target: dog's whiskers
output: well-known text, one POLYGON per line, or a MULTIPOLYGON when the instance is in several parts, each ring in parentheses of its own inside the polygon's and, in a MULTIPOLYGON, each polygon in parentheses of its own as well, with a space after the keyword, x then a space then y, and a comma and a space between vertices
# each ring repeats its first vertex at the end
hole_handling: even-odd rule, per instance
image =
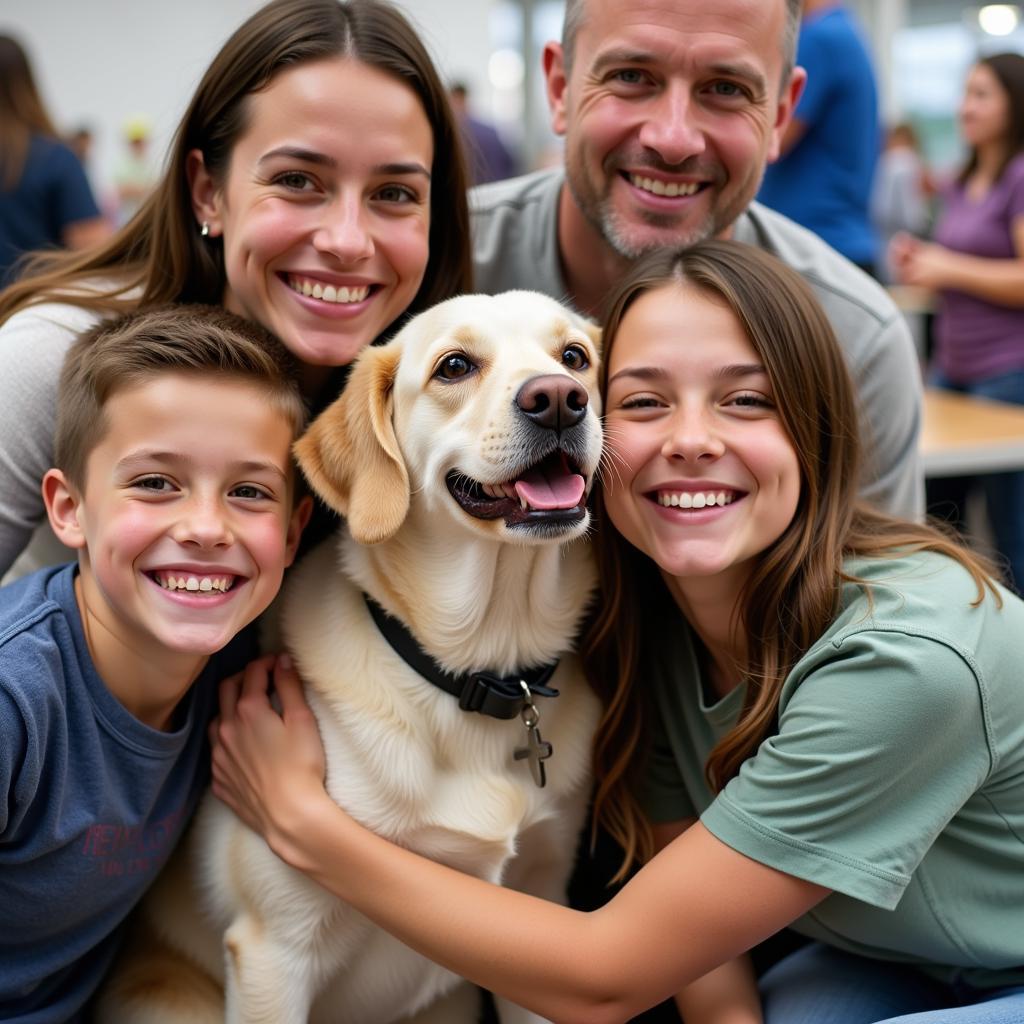
POLYGON ((614 429, 605 424, 605 440, 600 461, 595 476, 595 482, 605 487, 608 483, 609 475, 613 473, 616 485, 622 486, 622 471, 628 468, 627 460, 616 447, 608 442, 616 440, 614 429))
POLYGON ((612 484, 618 487, 622 487, 622 482, 621 467, 615 464, 610 460, 602 460, 595 475, 595 483, 605 489, 612 484))

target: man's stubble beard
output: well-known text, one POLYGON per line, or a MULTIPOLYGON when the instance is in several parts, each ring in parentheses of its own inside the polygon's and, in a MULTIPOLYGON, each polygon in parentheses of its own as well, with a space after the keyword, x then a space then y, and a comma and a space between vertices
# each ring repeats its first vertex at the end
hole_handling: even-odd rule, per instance
MULTIPOLYGON (((651 252, 669 248, 687 248, 707 239, 725 235, 757 194, 764 171, 763 166, 747 196, 738 194, 735 200, 724 210, 711 206, 699 224, 688 228, 676 227, 679 218, 670 215, 640 214, 649 227, 673 233, 670 238, 636 243, 629 237, 631 224, 615 210, 610 192, 617 171, 612 170, 606 173, 608 188, 603 196, 597 195, 585 173, 567 148, 565 163, 566 181, 573 199, 584 218, 598 233, 608 246, 624 260, 632 262, 651 252)), ((719 187, 711 184, 708 188, 719 187)))

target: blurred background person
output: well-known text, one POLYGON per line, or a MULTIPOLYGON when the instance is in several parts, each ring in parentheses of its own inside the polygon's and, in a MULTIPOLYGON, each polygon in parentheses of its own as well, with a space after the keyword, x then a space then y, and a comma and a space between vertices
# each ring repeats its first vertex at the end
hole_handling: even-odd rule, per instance
POLYGON ((454 82, 449 87, 449 99, 462 133, 471 185, 475 185, 509 178, 518 174, 517 161, 497 130, 493 125, 477 117, 470 111, 468 86, 461 82, 454 82))
POLYGON ((148 120, 137 116, 127 119, 123 129, 124 150, 114 172, 113 178, 116 197, 116 207, 115 220, 118 227, 123 226, 132 218, 153 189, 156 179, 150 156, 150 129, 148 120))
POLYGON ((80 161, 60 138, 37 90, 27 55, 17 40, 7 35, 0 35, 0 287, 14 279, 18 257, 33 250, 56 246, 79 249, 101 241, 108 233, 80 161))
POLYGON ((843 4, 832 0, 804 0, 796 63, 807 70, 807 82, 781 143, 779 160, 768 167, 757 199, 808 228, 861 268, 875 275, 878 241, 869 214, 871 187, 879 148, 878 101, 874 70, 860 26, 843 4))
POLYGON ((878 266, 880 277, 888 283, 894 279, 887 255, 889 242, 897 233, 906 232, 919 236, 928 234, 931 221, 931 200, 934 190, 932 179, 922 154, 918 137, 913 125, 908 122, 899 122, 889 128, 883 150, 879 158, 872 189, 870 209, 871 219, 880 239, 878 266))
MULTIPOLYGON (((932 243, 907 235, 897 235, 890 248, 890 259, 900 282, 935 290, 938 305, 930 379, 934 385, 1006 402, 1024 405, 1024 55, 1004 53, 981 58, 969 72, 959 114, 960 132, 969 149, 967 162, 953 183, 939 195, 941 208, 932 243)), ((929 509, 963 529, 966 498, 972 487, 981 486, 996 548, 1007 559, 1009 581, 1020 591, 1024 581, 1024 472, 1001 472, 977 478, 935 478, 928 483, 929 509)))
POLYGON ((73 151, 88 174, 91 157, 95 140, 92 128, 87 124, 83 123, 75 126, 67 133, 64 141, 73 151))

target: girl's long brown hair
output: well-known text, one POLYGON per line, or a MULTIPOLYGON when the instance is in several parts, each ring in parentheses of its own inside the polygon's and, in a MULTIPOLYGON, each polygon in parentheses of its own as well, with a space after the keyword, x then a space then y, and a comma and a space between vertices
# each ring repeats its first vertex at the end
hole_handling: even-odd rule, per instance
POLYGON ((279 71, 308 61, 343 56, 361 61, 399 79, 418 95, 432 129, 434 146, 431 192, 430 256, 423 283, 408 312, 413 313, 472 288, 466 180, 459 134, 443 86, 426 50, 402 13, 384 0, 274 0, 255 13, 228 40, 206 71, 178 128, 160 182, 134 218, 109 241, 92 250, 40 254, 27 264, 19 280, 0 294, 0 322, 24 307, 54 298, 103 312, 125 312, 175 301, 221 304, 225 287, 222 241, 199 236, 185 169, 189 152, 201 150, 205 166, 218 184, 225 179, 234 145, 247 127, 248 97, 266 87, 279 71))
MULTIPOLYGON (((833 620, 842 584, 853 579, 843 571, 844 560, 858 556, 883 557, 897 551, 937 551, 962 562, 977 583, 979 603, 988 588, 999 601, 989 565, 934 528, 897 519, 858 503, 859 449, 855 397, 844 359, 830 324, 808 286, 795 272, 761 250, 735 242, 709 241, 681 251, 656 254, 640 262, 610 299, 606 318, 602 389, 618 329, 632 302, 648 290, 685 284, 724 301, 740 321, 767 371, 780 419, 796 451, 801 475, 800 499, 793 519, 781 537, 763 552, 737 603, 737 625, 748 639, 747 662, 736 669, 747 682, 745 700, 737 725, 714 747, 705 766, 709 784, 718 792, 775 726, 781 687, 789 671, 833 620)), ((656 566, 612 529, 599 497, 596 510, 596 545, 603 598, 583 644, 588 675, 604 706, 594 751, 596 777, 595 818, 620 844, 626 855, 618 877, 653 853, 650 827, 634 794, 644 763, 649 697, 640 674, 641 652, 658 646, 660 630, 685 627, 656 566)))

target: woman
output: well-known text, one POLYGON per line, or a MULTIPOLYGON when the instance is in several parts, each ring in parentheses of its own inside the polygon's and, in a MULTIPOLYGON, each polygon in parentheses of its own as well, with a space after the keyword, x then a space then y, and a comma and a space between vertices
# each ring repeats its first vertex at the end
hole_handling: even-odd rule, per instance
POLYGON ((0 160, 0 286, 13 278, 17 259, 26 252, 46 246, 63 246, 77 250, 99 241, 109 233, 79 160, 68 146, 61 141, 38 92, 27 56, 18 41, 8 35, 0 35, 0 160))
MULTIPOLYGON (((901 235, 891 246, 892 265, 901 282, 936 290, 939 298, 931 380, 935 385, 1007 402, 1024 405, 1024 55, 1007 53, 982 58, 969 73, 960 113, 961 133, 971 149, 966 166, 942 198, 943 209, 931 244, 901 235)), ((1010 581, 1019 591, 1024 585, 1024 472, 994 474, 981 478, 996 546, 1008 563, 1010 581)), ((928 505, 939 513, 952 502, 954 519, 962 526, 963 508, 971 480, 931 481, 928 505)))
MULTIPOLYGON (((713 970, 790 923, 814 940, 761 979, 767 1022, 826 1024, 893 1020, 922 1011, 929 1021, 981 1022, 1024 1014, 1024 939, 1019 917, 1024 891, 1024 692, 1018 677, 1024 653, 1024 603, 1001 588, 976 557, 929 527, 893 519, 856 503, 857 435, 855 400, 832 330, 801 278, 766 254, 734 243, 711 242, 643 261, 612 299, 604 379, 609 461, 599 534, 604 599, 587 643, 590 672, 607 708, 597 744, 597 816, 644 866, 605 907, 588 915, 482 883, 393 846, 355 823, 325 795, 323 752, 290 665, 277 665, 273 678, 284 708, 280 717, 267 702, 265 665, 225 684, 214 756, 214 791, 265 837, 278 855, 429 957, 554 1021, 619 1022, 686 986, 691 1006, 723 977, 713 970)), ((761 1019, 749 992, 742 1018, 761 1019)), ((721 1019, 697 1009, 687 1021, 721 1019)))
POLYGON ((0 572, 6 571, 43 515, 38 483, 51 464, 55 394, 62 357, 73 337, 103 315, 175 301, 218 303, 271 329, 303 363, 306 396, 315 407, 334 394, 340 382, 331 369, 345 364, 404 315, 471 288, 465 181, 456 125, 429 55, 401 13, 382 0, 274 0, 243 24, 226 43, 201 81, 176 134, 163 178, 135 218, 104 246, 80 255, 40 255, 24 278, 0 296, 0 380, 3 391, 0 457, 5 479, 0 492, 0 572))

